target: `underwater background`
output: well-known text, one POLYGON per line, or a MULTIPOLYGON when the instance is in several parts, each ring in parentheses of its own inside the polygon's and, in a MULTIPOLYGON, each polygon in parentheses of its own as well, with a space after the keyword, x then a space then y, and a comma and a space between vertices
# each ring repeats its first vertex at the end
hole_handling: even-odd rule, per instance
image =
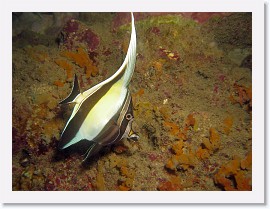
POLYGON ((69 95, 75 72, 78 77, 82 90, 86 90, 109 77, 119 68, 125 57, 129 42, 131 29, 130 20, 130 13, 13 13, 12 39, 12 188, 15 192, 19 190, 36 191, 72 191, 83 190, 114 191, 118 190, 153 191, 157 190, 168 191, 203 191, 236 190, 247 191, 252 190, 252 30, 252 13, 190 13, 134 13, 137 36, 137 56, 136 67, 130 85, 134 108, 134 117, 133 128, 140 137, 138 141, 124 140, 102 150, 87 163, 82 165, 84 150, 78 149, 58 151, 57 146, 61 133, 72 111, 72 105, 58 105, 60 101, 69 95))

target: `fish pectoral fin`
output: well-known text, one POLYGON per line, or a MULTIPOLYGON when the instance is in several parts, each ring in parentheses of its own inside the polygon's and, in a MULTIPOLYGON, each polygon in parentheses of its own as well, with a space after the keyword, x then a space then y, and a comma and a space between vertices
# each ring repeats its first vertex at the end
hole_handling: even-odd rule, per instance
POLYGON ((77 95, 81 93, 81 92, 77 76, 75 73, 74 78, 72 90, 68 97, 67 97, 58 104, 66 104, 74 102, 74 100, 77 96, 77 95))

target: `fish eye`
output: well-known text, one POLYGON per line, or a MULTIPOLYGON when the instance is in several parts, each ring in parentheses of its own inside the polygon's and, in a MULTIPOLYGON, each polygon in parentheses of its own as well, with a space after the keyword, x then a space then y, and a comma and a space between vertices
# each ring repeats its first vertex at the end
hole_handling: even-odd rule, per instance
POLYGON ((133 117, 129 112, 127 115, 126 113, 126 118, 127 120, 131 120, 133 117))

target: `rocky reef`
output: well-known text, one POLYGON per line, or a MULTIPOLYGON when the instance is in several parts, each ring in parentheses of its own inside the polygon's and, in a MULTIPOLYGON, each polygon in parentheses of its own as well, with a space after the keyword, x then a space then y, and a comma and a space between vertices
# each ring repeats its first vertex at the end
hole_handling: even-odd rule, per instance
POLYGON ((73 75, 77 74, 81 88, 85 90, 102 81, 114 73, 123 62, 130 38, 130 13, 13 13, 12 80, 12 182, 14 191, 26 190, 31 191, 84 191, 88 190, 131 191, 206 191, 235 190, 248 191, 252 190, 252 98, 251 13, 135 13, 135 21, 137 33, 137 58, 136 67, 130 86, 133 99, 135 120, 132 126, 141 138, 137 141, 124 140, 102 150, 87 163, 82 164, 84 149, 75 148, 62 151, 56 150, 61 132, 72 110, 72 106, 57 104, 71 92, 73 75))

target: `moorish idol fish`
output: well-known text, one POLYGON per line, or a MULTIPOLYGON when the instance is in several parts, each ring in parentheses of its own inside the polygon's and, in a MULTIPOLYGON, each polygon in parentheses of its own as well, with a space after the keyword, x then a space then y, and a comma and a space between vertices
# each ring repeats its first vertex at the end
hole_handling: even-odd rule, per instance
POLYGON ((131 12, 131 37, 127 53, 124 61, 120 68, 110 77, 98 84, 83 92, 81 92, 76 74, 75 76, 72 91, 69 96, 59 104, 70 103, 74 103, 75 105, 73 111, 64 128, 58 145, 60 149, 65 149, 83 140, 91 142, 85 154, 84 161, 98 152, 103 147, 119 141, 124 138, 132 139, 136 139, 139 137, 132 131, 133 111, 132 98, 128 87, 135 68, 136 56, 136 34, 133 14, 131 12))

